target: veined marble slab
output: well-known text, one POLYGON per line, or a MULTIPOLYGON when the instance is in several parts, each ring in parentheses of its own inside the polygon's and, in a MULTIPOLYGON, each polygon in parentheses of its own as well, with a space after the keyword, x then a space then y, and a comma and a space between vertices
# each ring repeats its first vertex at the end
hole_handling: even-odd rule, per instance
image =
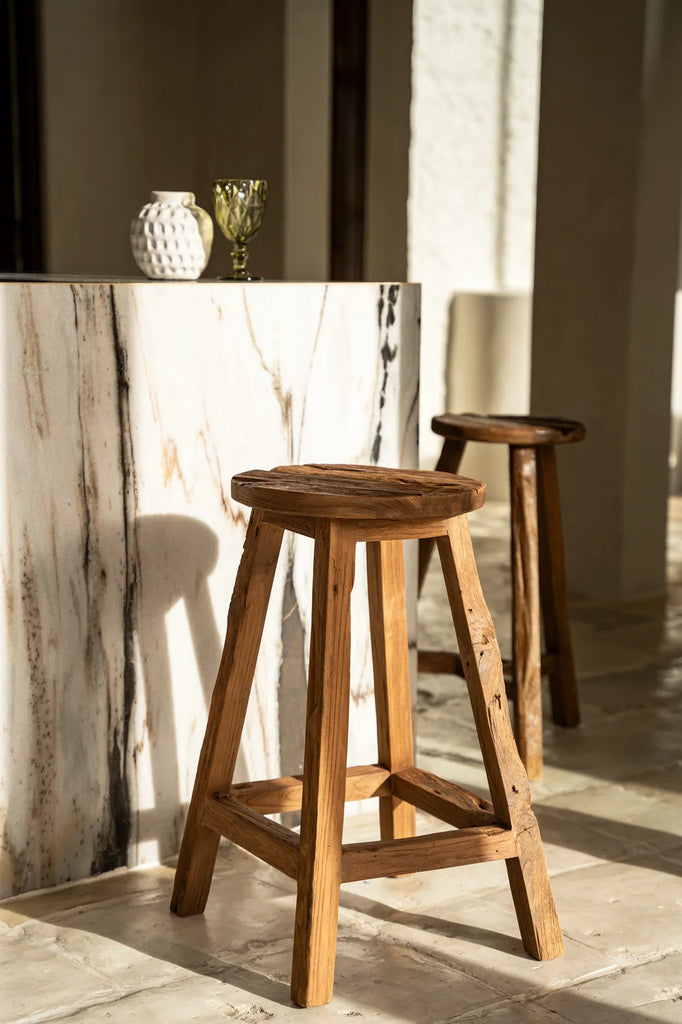
MULTIPOLYGON (((0 680, 0 897, 125 865, 155 861, 177 851, 192 786, 248 512, 230 499, 230 476, 239 471, 293 462, 336 461, 417 466, 419 331, 419 286, 370 284, 56 283, 0 283, 2 358, 0 465, 5 511, 0 551, 6 603, 0 640, 5 657, 0 680)), ((238 778, 264 778, 298 770, 301 763, 312 563, 312 542, 285 534, 238 766, 238 778)), ((364 571, 359 563, 353 601, 352 697, 349 764, 373 761, 376 751, 364 571)))

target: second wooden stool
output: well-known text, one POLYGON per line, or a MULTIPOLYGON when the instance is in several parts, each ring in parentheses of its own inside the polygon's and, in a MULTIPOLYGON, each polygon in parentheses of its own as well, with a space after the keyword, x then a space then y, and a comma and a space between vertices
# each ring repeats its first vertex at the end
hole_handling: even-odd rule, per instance
MULTIPOLYGON (((512 659, 504 665, 508 671, 509 695, 514 703, 514 723, 519 752, 531 780, 541 778, 543 765, 541 675, 549 676, 553 722, 568 728, 579 724, 580 715, 565 584, 564 555, 555 446, 583 440, 586 428, 578 421, 527 416, 496 416, 469 414, 442 414, 432 419, 432 430, 445 439, 436 470, 457 474, 467 441, 508 444, 512 537, 512 659), (541 652, 540 607, 545 637, 545 653, 541 652)), ((419 651, 419 671, 462 673, 460 657, 445 652, 419 651)), ((420 541, 419 564, 419 587, 423 584, 433 545, 431 538, 420 541)))
POLYGON ((267 472, 251 471, 232 478, 232 497, 253 508, 228 616, 227 632, 176 872, 172 909, 182 917, 204 911, 221 834, 298 881, 291 986, 293 1001, 303 1006, 324 1004, 332 997, 340 883, 504 858, 524 947, 535 959, 549 959, 562 953, 562 942, 537 823, 531 808, 529 783, 512 737, 496 634, 481 592, 465 514, 483 504, 484 485, 448 474, 345 466, 291 466, 267 472), (402 540, 422 537, 436 537, 492 802, 414 767, 402 540), (312 613, 303 776, 233 785, 232 779, 272 582, 284 529, 314 538, 312 613), (367 543, 371 637, 377 714, 378 763, 346 769, 350 677, 350 597, 354 576, 355 546, 361 540, 367 543), (379 796, 380 841, 342 845, 344 801, 379 796), (454 826, 456 830, 415 836, 415 806, 454 826), (269 814, 301 808, 300 836, 265 816, 269 814))

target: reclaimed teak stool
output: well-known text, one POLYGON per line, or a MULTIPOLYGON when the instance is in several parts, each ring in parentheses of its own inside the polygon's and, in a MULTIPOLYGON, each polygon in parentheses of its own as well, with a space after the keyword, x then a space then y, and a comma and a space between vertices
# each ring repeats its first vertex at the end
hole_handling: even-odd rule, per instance
MULTIPOLYGON (((432 419, 432 430, 445 439, 436 470, 457 473, 467 442, 503 443, 509 446, 509 465, 511 516, 512 616, 512 658, 504 663, 509 695, 514 703, 514 726, 520 754, 530 779, 540 779, 543 765, 541 675, 548 675, 553 722, 568 728, 580 723, 579 699, 574 664, 566 590, 560 504, 555 446, 583 440, 586 428, 578 421, 526 416, 497 416, 470 414, 442 414, 432 419), (541 606, 546 650, 542 653, 540 617, 541 606)), ((419 671, 462 673, 460 657, 446 652, 419 651, 419 671)), ((430 537, 420 541, 419 562, 419 587, 423 583, 434 543, 430 537)))
POLYGON ((449 474, 349 466, 296 466, 242 473, 232 479, 232 497, 253 508, 228 616, 227 632, 176 872, 172 909, 182 917, 204 911, 221 834, 298 881, 290 993, 300 1006, 322 1005, 332 998, 340 883, 500 859, 505 860, 524 947, 536 959, 550 959, 562 953, 562 942, 537 822, 531 808, 529 784, 513 738, 504 691, 502 667, 492 622, 482 596, 465 515, 484 504, 484 484, 449 474), (491 802, 414 767, 402 540, 436 537, 491 795, 491 802), (314 538, 312 615, 303 776, 231 784, 272 582, 284 529, 314 538), (367 543, 369 599, 377 716, 378 764, 346 768, 350 684, 350 596, 354 578, 355 545, 361 540, 367 543), (379 796, 381 841, 342 845, 344 801, 379 796), (415 806, 454 826, 456 830, 415 837, 415 806), (264 815, 300 808, 300 836, 264 815))

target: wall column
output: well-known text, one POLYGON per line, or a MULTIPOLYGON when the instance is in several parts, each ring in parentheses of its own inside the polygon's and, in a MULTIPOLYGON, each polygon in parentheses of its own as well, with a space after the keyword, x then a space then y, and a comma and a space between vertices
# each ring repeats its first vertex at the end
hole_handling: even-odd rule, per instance
POLYGON ((573 592, 625 598, 664 591, 671 373, 682 170, 682 6, 675 0, 617 0, 596 4, 591 0, 557 0, 545 4, 541 80, 531 398, 531 412, 576 417, 588 425, 588 440, 561 453, 560 463, 569 582, 573 592))
POLYGON ((329 279, 330 213, 329 206, 330 184, 331 53, 332 37, 332 0, 286 0, 284 20, 284 263, 284 279, 289 280, 316 281, 329 279))

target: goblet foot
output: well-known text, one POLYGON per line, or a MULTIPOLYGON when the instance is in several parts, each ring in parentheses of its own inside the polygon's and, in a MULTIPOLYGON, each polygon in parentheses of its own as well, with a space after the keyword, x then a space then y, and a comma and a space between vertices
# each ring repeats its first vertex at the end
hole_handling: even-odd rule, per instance
POLYGON ((220 276, 216 279, 219 281, 224 281, 241 282, 239 281, 253 282, 264 281, 263 277, 259 276, 254 276, 248 273, 241 275, 232 275, 220 276))

